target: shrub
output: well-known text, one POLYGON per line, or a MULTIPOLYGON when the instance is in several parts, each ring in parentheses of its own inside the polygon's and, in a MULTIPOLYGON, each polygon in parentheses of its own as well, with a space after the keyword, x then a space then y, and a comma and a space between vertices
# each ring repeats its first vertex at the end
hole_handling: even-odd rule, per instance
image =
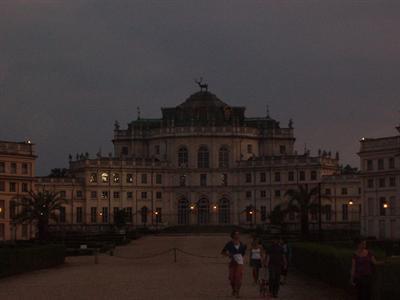
MULTIPOLYGON (((292 248, 292 264, 300 271, 304 273, 317 278, 333 286, 346 289, 350 288, 350 277, 351 261, 354 251, 350 247, 345 248, 329 245, 310 243, 295 243, 292 248)), ((373 287, 374 299, 400 299, 400 260, 391 259, 387 260, 383 263, 376 266, 376 271, 374 277, 373 287)), ((378 258, 383 256, 380 254, 378 258)))
POLYGON ((65 257, 65 247, 61 245, 32 245, 30 246, 8 246, 0 248, 0 277, 7 276, 24 272, 56 266, 64 263, 65 257))

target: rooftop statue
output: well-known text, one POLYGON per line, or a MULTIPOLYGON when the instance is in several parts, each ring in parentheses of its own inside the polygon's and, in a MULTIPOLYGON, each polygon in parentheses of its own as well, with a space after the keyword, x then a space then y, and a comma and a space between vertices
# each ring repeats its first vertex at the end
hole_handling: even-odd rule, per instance
POLYGON ((201 76, 199 80, 194 79, 196 80, 195 81, 198 85, 200 88, 200 90, 202 93, 204 88, 205 92, 209 91, 208 90, 208 84, 204 83, 201 82, 203 82, 203 78, 201 76))

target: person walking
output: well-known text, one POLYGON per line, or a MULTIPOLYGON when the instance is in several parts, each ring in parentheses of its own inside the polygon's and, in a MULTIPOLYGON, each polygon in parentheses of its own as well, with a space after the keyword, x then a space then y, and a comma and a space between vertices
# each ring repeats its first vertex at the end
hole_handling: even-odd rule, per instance
POLYGON ((358 240, 357 243, 357 248, 354 254, 352 259, 351 276, 351 283, 356 287, 358 300, 367 300, 372 299, 371 292, 372 276, 373 272, 373 268, 377 263, 374 255, 367 248, 366 240, 358 240))
POLYGON ((254 282, 256 284, 258 284, 260 270, 262 266, 262 263, 263 249, 258 239, 254 238, 251 246, 250 253, 250 265, 252 269, 252 273, 254 282))
POLYGON ((282 269, 285 269, 287 265, 286 257, 284 255, 283 249, 278 240, 274 239, 271 246, 266 254, 267 264, 269 272, 269 291, 273 298, 277 298, 280 286, 280 280, 282 269))
POLYGON ((244 266, 244 258, 246 250, 246 245, 240 241, 240 235, 239 231, 233 231, 231 234, 231 239, 224 247, 221 252, 221 254, 230 258, 229 269, 229 280, 231 285, 232 291, 232 296, 239 298, 240 296, 240 290, 243 278, 244 266))
POLYGON ((286 279, 288 274, 288 270, 291 257, 291 250, 287 241, 283 239, 281 239, 280 242, 281 245, 283 250, 283 253, 286 259, 286 267, 284 264, 281 274, 281 285, 285 284, 286 283, 286 279))

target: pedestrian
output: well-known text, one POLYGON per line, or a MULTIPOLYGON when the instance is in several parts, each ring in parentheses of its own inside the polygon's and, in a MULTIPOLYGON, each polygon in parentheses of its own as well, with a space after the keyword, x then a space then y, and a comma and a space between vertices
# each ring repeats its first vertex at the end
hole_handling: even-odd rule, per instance
POLYGON ((265 254, 265 252, 262 258, 262 267, 260 271, 259 285, 260 297, 269 299, 268 284, 269 286, 268 279, 268 273, 267 258, 265 254))
POLYGON ((281 285, 285 284, 287 279, 288 271, 291 255, 291 250, 287 241, 283 239, 281 239, 280 242, 281 245, 283 250, 283 253, 286 259, 286 266, 284 265, 282 269, 281 276, 281 285))
POLYGON ((262 261, 263 249, 258 239, 254 238, 251 246, 250 255, 250 265, 252 269, 252 273, 254 282, 256 284, 258 284, 259 277, 259 273, 262 266, 262 261))
POLYGON ((367 300, 372 299, 371 292, 372 277, 373 273, 374 266, 377 262, 374 255, 367 248, 366 240, 359 240, 356 242, 357 248, 352 258, 351 277, 351 282, 356 288, 357 292, 357 296, 359 300, 367 300))
POLYGON ((269 291, 273 298, 277 298, 280 286, 280 280, 282 269, 287 267, 287 263, 285 255, 284 257, 283 249, 278 240, 274 239, 271 246, 266 254, 267 260, 267 264, 269 272, 269 291))
POLYGON ((244 266, 244 257, 246 250, 246 245, 240 241, 240 235, 239 231, 233 231, 231 234, 231 240, 226 244, 222 250, 221 254, 230 258, 229 269, 229 280, 231 285, 232 291, 232 296, 239 298, 240 296, 240 290, 243 278, 244 266))

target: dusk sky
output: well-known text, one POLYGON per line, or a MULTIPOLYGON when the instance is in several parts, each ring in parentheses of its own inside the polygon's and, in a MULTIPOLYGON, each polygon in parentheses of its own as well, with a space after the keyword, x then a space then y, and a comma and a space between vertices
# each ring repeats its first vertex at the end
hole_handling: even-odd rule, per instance
POLYGON ((342 162, 358 166, 359 138, 396 135, 395 126, 400 122, 400 1, 360 1, 340 0, 302 1, 243 1, 203 1, 63 0, 0 0, 0 140, 20 141, 30 139, 37 144, 38 161, 37 170, 39 175, 46 175, 51 168, 67 166, 69 153, 88 152, 94 155, 101 146, 105 155, 112 150, 113 122, 118 119, 124 129, 127 122, 136 118, 136 107, 140 105, 143 117, 160 117, 160 107, 177 105, 199 89, 192 79, 202 76, 208 81, 210 91, 228 104, 247 106, 247 116, 265 116, 266 104, 270 107, 270 115, 286 127, 289 119, 293 117, 298 151, 303 152, 305 142, 314 155, 319 148, 341 152, 342 162))

